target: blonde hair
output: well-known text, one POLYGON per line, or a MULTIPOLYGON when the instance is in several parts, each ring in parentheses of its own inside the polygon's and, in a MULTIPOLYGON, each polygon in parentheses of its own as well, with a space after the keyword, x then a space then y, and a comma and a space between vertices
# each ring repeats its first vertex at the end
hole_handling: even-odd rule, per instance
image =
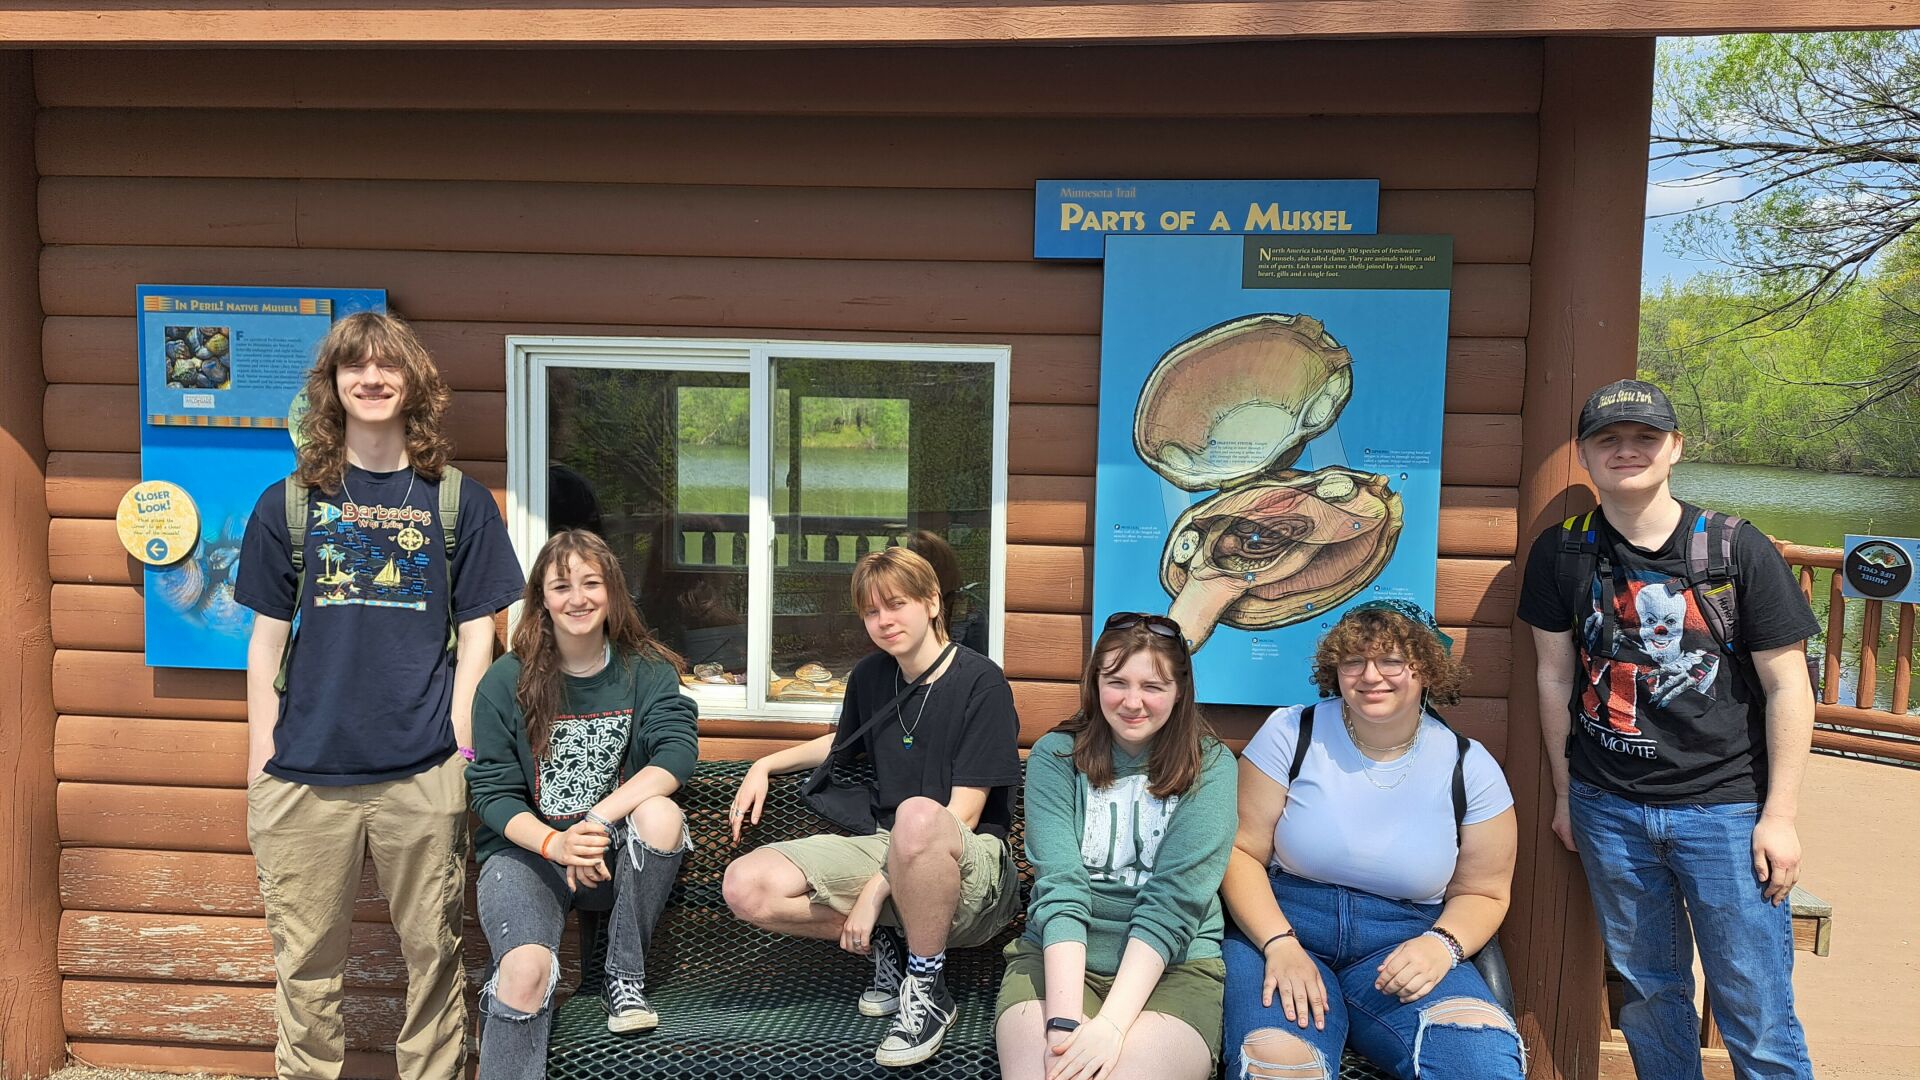
MULTIPOLYGON (((850 580, 850 599, 855 612, 863 611, 872 598, 896 595, 923 602, 937 611, 941 610, 942 586, 933 567, 924 557, 905 547, 891 547, 865 556, 856 566, 850 580)), ((935 628, 943 641, 947 636, 944 621, 935 619, 935 628)))
POLYGON ((364 311, 343 318, 332 327, 320 345, 304 389, 309 408, 300 421, 296 476, 300 484, 330 492, 341 490, 346 472, 345 413, 336 384, 339 367, 367 360, 400 368, 404 382, 403 416, 409 468, 425 479, 438 482, 452 454, 452 446, 441 430, 451 396, 432 359, 410 326, 397 315, 364 311))

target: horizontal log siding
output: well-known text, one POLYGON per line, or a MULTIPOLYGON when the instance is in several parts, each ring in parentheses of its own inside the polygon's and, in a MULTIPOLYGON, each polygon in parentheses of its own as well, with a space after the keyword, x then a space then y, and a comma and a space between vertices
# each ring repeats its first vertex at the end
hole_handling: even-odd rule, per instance
MULTIPOLYGON (((1098 266, 1031 261, 1032 181, 1049 176, 1380 177, 1382 231, 1452 233, 1457 261, 1449 347, 1437 607, 1472 671, 1456 721, 1504 756, 1533 219, 1541 48, 1535 41, 1032 51, 684 53, 412 53, 219 53, 159 87, 139 75, 156 56, 128 51, 40 53, 38 146, 48 499, 63 906, 60 947, 67 1025, 76 1055, 104 1064, 265 1072, 272 1035, 264 934, 243 821, 244 693, 239 673, 146 669, 138 570, 119 546, 109 519, 139 469, 132 286, 152 282, 381 286, 415 323, 455 391, 452 431, 460 464, 505 502, 505 337, 543 334, 994 343, 1012 346, 1007 665, 1028 742, 1075 708, 1075 676, 1088 641, 1101 278, 1098 266)), ((401 978, 383 904, 370 877, 362 882, 347 1002, 356 1069, 386 1073, 401 978)), ((705 757, 760 756, 814 729, 710 718, 702 731, 705 757)), ((1235 746, 1253 734, 1264 710, 1224 707, 1213 716, 1235 746)))

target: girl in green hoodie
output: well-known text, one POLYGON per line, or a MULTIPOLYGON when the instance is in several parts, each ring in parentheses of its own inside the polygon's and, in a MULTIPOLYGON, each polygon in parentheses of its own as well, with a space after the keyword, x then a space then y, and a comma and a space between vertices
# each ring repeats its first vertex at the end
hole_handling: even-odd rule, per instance
POLYGON ((689 776, 697 759, 696 707, 680 690, 681 659, 651 636, 636 610, 618 560, 602 539, 581 529, 550 537, 533 563, 511 653, 494 663, 481 682, 473 708, 476 759, 467 772, 472 807, 481 820, 476 830, 478 909, 496 969, 480 996, 485 1022, 478 1071, 481 1080, 538 1080, 544 1073, 560 938, 570 908, 607 911, 606 1002, 612 1032, 640 1031, 659 1023, 644 994, 645 950, 688 847, 684 817, 670 797, 689 776))
POLYGON ((997 1031, 1000 1065, 1005 1080, 1199 1080, 1212 1076, 1219 1051, 1225 970, 1221 957, 1222 913, 1218 894, 1236 827, 1236 769, 1233 755, 1215 740, 1195 701, 1191 660, 1180 626, 1164 616, 1122 612, 1109 618, 1084 671, 1079 712, 1035 744, 1027 762, 1025 840, 1035 875, 1025 934, 1007 947, 997 1031))

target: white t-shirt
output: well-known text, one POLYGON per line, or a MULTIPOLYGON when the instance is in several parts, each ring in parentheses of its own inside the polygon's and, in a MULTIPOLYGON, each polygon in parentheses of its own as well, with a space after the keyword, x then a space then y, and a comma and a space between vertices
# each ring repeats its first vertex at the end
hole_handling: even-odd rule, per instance
MULTIPOLYGON (((1306 755, 1275 828, 1272 863, 1298 877, 1420 903, 1440 903, 1454 872, 1458 853, 1452 801, 1452 774, 1458 751, 1454 733, 1431 715, 1423 718, 1419 744, 1391 763, 1365 760, 1346 731, 1340 698, 1320 701, 1306 755)), ((1513 805, 1513 796, 1497 763, 1480 743, 1470 740, 1463 771, 1467 802, 1464 826, 1487 821, 1513 805)), ((1245 748, 1242 756, 1276 782, 1286 787, 1304 705, 1276 709, 1245 748)))

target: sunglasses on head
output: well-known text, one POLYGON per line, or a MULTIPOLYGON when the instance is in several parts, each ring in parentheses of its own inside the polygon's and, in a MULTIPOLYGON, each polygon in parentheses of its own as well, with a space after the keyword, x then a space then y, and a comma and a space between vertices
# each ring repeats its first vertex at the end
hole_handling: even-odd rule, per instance
POLYGON ((1105 621, 1103 633, 1143 625, 1149 632, 1172 639, 1186 647, 1187 643, 1183 631, 1178 622, 1166 616, 1140 612, 1116 612, 1105 621))

